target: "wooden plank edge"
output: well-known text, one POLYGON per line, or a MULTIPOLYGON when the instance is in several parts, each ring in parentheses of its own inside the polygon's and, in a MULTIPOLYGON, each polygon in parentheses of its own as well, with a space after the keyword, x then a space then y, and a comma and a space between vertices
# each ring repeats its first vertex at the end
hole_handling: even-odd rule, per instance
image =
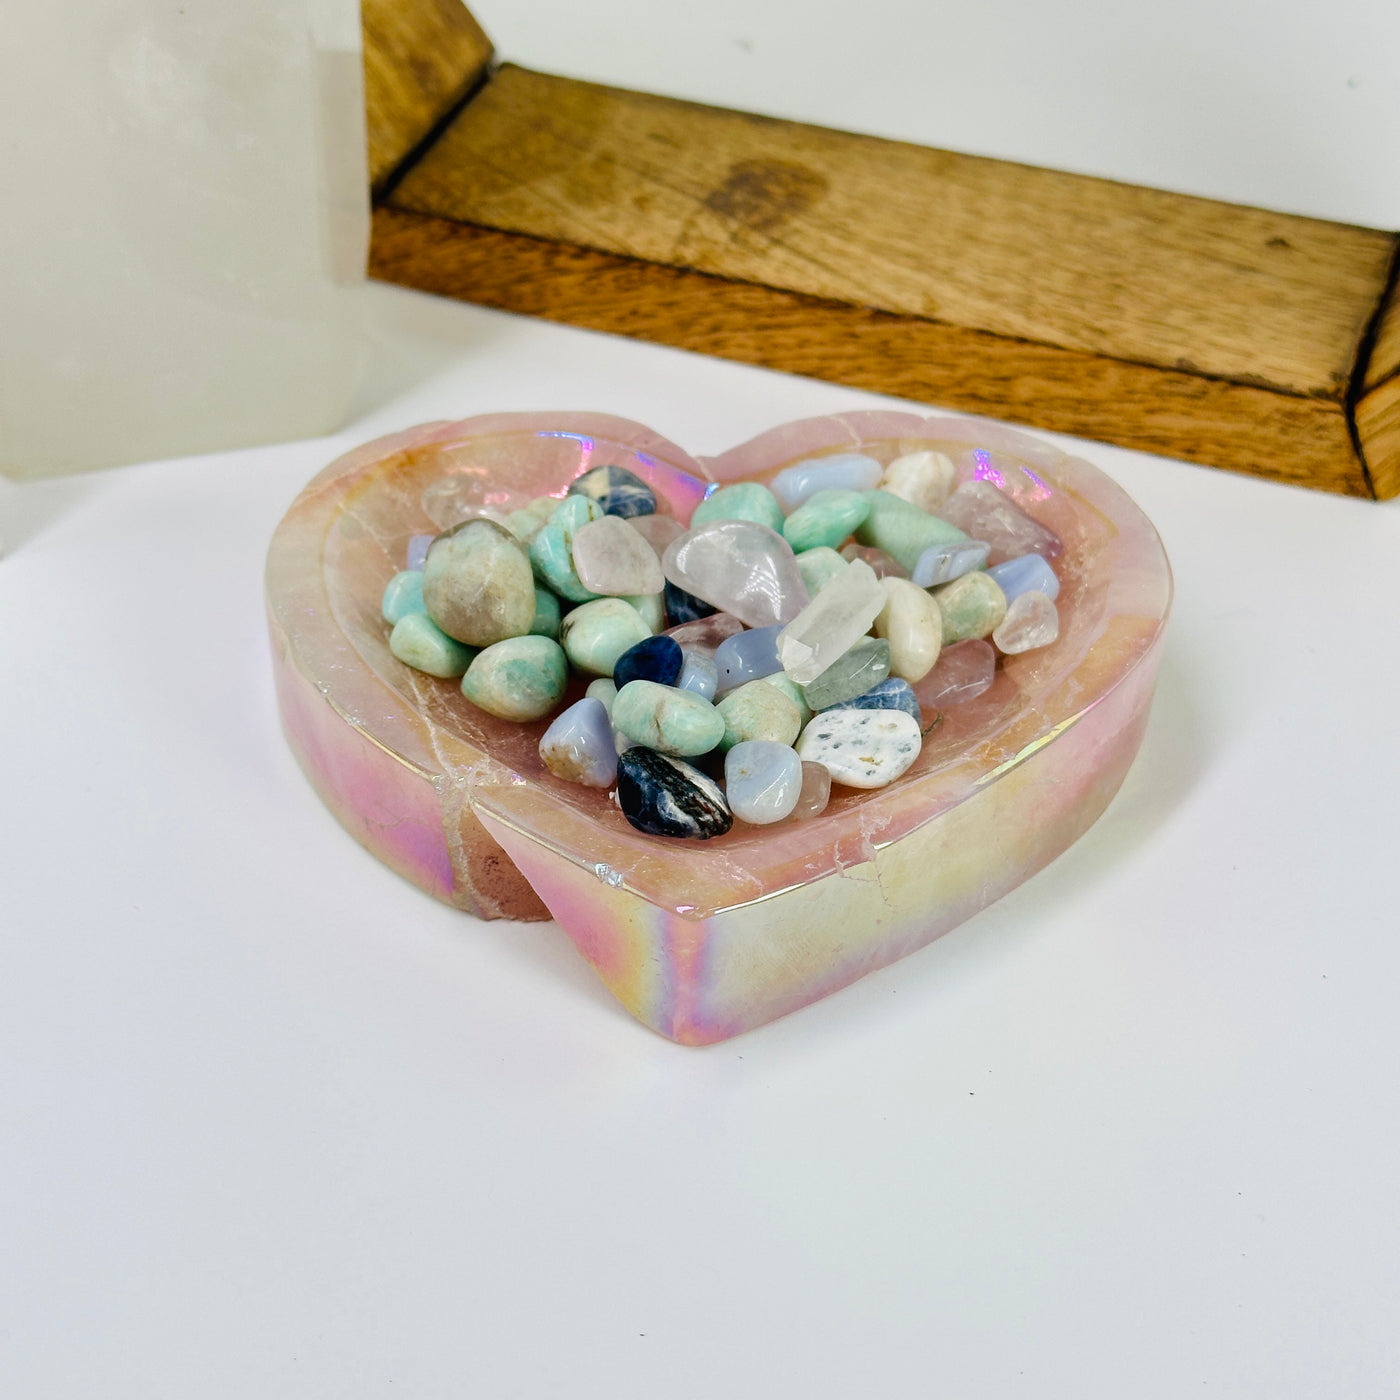
POLYGON ((1356 496, 1372 496, 1342 404, 1195 374, 1065 350, 981 331, 822 299, 396 208, 390 202, 375 209, 369 274, 381 280, 502 309, 839 383, 1303 486, 1356 496))
POLYGON ((1352 420, 1358 444, 1374 495, 1383 501, 1400 496, 1400 374, 1396 374, 1361 397, 1352 407, 1352 420))
POLYGON ((380 195, 394 184, 490 75, 495 46, 462 0, 361 0, 361 29, 371 190, 380 195))

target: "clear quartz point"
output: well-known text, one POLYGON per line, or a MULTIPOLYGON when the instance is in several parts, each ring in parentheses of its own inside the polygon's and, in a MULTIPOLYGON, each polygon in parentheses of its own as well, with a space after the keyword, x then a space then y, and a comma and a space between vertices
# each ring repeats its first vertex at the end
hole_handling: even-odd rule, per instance
POLYGON ((798 684, 807 685, 854 646, 868 631, 885 604, 886 594, 876 574, 867 563, 857 558, 825 584, 812 602, 779 633, 778 651, 785 675, 798 684))

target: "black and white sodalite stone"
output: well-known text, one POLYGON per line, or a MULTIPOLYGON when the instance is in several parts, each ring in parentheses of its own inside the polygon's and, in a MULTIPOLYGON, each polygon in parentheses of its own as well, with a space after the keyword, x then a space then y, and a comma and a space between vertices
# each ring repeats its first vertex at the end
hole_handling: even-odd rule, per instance
POLYGON ((633 827, 649 835, 704 839, 724 834, 732 827, 733 818, 720 786, 688 763, 641 746, 628 749, 618 758, 617 799, 622 813, 633 827))
POLYGON ((614 464, 592 468, 573 481, 567 490, 569 495, 583 495, 596 501, 606 514, 626 518, 655 513, 657 506, 656 496, 649 485, 635 473, 614 464))

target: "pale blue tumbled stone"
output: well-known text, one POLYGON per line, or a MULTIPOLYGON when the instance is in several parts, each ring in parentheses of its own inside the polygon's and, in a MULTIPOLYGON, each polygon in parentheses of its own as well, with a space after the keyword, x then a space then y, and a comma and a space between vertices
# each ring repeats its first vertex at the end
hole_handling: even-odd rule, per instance
POLYGON ((425 612, 404 613, 395 624, 389 638, 390 651, 399 660, 419 671, 442 679, 454 679, 462 676, 477 653, 475 649, 458 642, 442 631, 425 612))
POLYGON ((969 572, 983 568, 989 553, 989 546, 983 542, 970 540, 937 545, 924 550, 916 562, 911 574, 911 581, 921 587, 930 587, 949 582, 969 572))
POLYGON ((381 610, 384 620, 394 626, 404 617, 411 613, 427 613, 422 591, 423 576, 421 571, 407 570, 395 574, 386 586, 383 594, 381 610))
POLYGON ((589 787, 609 788, 615 780, 617 768, 617 752, 607 709, 599 699, 585 697, 566 709, 552 722, 540 741, 539 753, 547 768, 557 777, 589 787))
POLYGON ((802 786, 802 761, 794 749, 787 745, 767 740, 751 740, 739 743, 729 750, 725 759, 725 797, 734 816, 750 824, 768 824, 782 820, 790 815, 796 805, 802 786))
POLYGON ((1019 596, 1029 592, 1040 592, 1052 601, 1057 598, 1060 590, 1059 580, 1052 567, 1040 554, 1030 553, 1006 561, 987 570, 988 575, 997 581, 1009 603, 1019 596))
POLYGON ((753 680, 760 679, 782 669, 777 648, 778 635, 783 631, 783 625, 777 625, 750 629, 740 632, 720 643, 714 654, 714 663, 717 669, 717 692, 723 693, 753 680))
POLYGON ((405 571, 422 571, 427 556, 428 550, 436 536, 428 533, 422 533, 411 536, 406 550, 405 571))
POLYGON ((824 490, 866 491, 875 487, 883 475, 883 468, 879 462, 865 454, 844 453, 803 461, 778 473, 770 482, 771 489, 785 512, 792 513, 817 492, 824 490))
POLYGON ((714 698, 718 682, 718 671, 713 658, 693 649, 683 648, 683 666, 675 687, 699 695, 708 701, 714 698))

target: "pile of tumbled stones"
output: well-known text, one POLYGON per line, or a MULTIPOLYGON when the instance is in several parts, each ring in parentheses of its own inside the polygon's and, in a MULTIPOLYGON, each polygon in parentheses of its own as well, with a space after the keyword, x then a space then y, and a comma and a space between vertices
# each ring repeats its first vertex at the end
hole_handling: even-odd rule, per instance
POLYGON ((863 789, 883 788, 904 773, 919 755, 927 713, 980 695, 994 679, 996 656, 1049 645, 1058 636, 1058 536, 1026 515, 989 480, 954 485, 953 462, 927 449, 902 455, 886 467, 867 455, 849 453, 810 459, 780 472, 769 482, 720 486, 696 507, 689 528, 657 510, 656 494, 638 475, 617 466, 598 466, 575 479, 564 498, 543 497, 499 520, 477 515, 440 536, 415 536, 405 570, 389 581, 381 604, 394 657, 430 675, 460 681, 465 699, 496 717, 524 723, 543 719, 563 701, 573 671, 588 679, 586 694, 556 716, 539 742, 542 761, 559 778, 609 790, 632 827, 659 836, 708 838, 728 831, 735 819, 758 825, 816 816, 826 807, 832 783, 863 789))

